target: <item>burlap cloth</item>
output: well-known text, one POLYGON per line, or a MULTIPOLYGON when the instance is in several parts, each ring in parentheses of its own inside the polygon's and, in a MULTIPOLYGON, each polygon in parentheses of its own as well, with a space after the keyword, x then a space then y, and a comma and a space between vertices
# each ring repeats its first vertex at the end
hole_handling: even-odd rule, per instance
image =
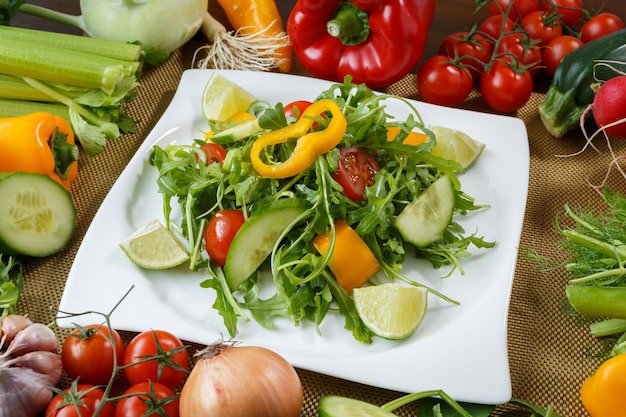
MULTIPOLYGON (((598 366, 598 360, 585 360, 585 350, 598 347, 586 329, 564 315, 559 307, 564 295, 565 276, 562 271, 544 272, 524 254, 531 248, 553 259, 562 259, 557 243, 559 239, 553 228, 555 217, 563 212, 565 202, 578 206, 597 206, 601 199, 588 183, 600 183, 609 166, 610 159, 604 146, 599 145, 600 151, 588 150, 574 157, 559 157, 579 151, 585 142, 579 131, 557 141, 545 131, 537 113, 537 107, 543 97, 535 92, 527 105, 514 115, 525 122, 528 132, 531 158, 529 192, 512 295, 508 324, 509 355, 514 398, 522 399, 543 407, 554 404, 558 413, 565 416, 586 416, 579 400, 578 391, 583 380, 598 366)), ((161 67, 147 70, 142 78, 138 98, 132 102, 128 110, 137 123, 138 133, 125 135, 107 145, 105 152, 93 158, 82 157, 80 174, 72 193, 78 213, 76 233, 68 247, 62 252, 46 259, 24 259, 25 273, 25 289, 18 310, 38 321, 52 324, 72 261, 89 225, 103 200, 125 166, 167 107, 179 82, 183 70, 191 67, 191 57, 195 47, 190 44, 175 53, 161 67)), ((326 394, 346 395, 379 404, 397 398, 400 394, 298 369, 304 387, 305 401, 301 416, 316 416, 319 397, 326 394)), ((416 99, 415 75, 409 75, 390 87, 389 92, 416 99)), ((475 91, 461 107, 484 112, 490 111, 475 91)), ((511 405, 497 407, 494 416, 527 416, 511 405)), ((399 416, 414 416, 416 405, 395 411, 399 416)), ((620 176, 614 176, 615 187, 623 188, 620 176)), ((63 339, 67 331, 57 329, 58 336, 63 339)), ((507 132, 502 132, 502 140, 507 141, 507 132)), ((457 348, 464 349, 462 341, 457 348)), ((421 378, 417 371, 413 377, 421 378)))

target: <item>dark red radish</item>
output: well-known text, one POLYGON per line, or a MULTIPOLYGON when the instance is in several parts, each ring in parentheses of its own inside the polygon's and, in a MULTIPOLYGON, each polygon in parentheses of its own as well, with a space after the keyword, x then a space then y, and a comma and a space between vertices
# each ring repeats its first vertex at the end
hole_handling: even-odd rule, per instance
POLYGON ((591 110, 595 121, 598 126, 603 129, 608 136, 614 138, 626 138, 626 75, 622 75, 610 79, 602 84, 595 95, 591 110))

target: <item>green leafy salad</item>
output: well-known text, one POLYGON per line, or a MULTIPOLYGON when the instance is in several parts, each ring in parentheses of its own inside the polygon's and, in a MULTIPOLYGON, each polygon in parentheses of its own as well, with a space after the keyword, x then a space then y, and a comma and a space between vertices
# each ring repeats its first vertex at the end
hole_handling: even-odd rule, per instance
MULTIPOLYGON (((159 170, 158 187, 163 196, 165 227, 179 231, 189 242, 191 269, 208 274, 200 286, 214 290, 217 295, 213 307, 219 312, 230 335, 236 335, 238 322, 250 320, 249 315, 264 327, 271 328, 276 318, 288 318, 296 324, 304 320, 313 322, 317 328, 330 311, 345 316, 345 326, 359 342, 371 343, 375 335, 360 318, 349 288, 339 282, 332 267, 333 253, 341 244, 337 222, 347 223, 366 245, 378 264, 378 272, 366 280, 369 286, 399 280, 411 286, 427 288, 400 273, 406 256, 415 256, 428 260, 435 268, 448 267, 447 277, 456 269, 462 270, 461 259, 470 256, 470 247, 489 248, 495 244, 468 232, 452 217, 488 207, 463 192, 457 174, 464 170, 459 163, 435 155, 431 152, 436 143, 435 134, 425 126, 417 110, 409 101, 397 96, 375 93, 364 85, 355 85, 348 77, 343 83, 334 84, 313 101, 336 105, 340 113, 329 110, 314 114, 285 114, 286 104, 255 102, 249 111, 256 117, 248 121, 209 122, 210 132, 225 152, 225 158, 214 164, 200 148, 207 142, 203 137, 185 145, 175 144, 153 148, 150 161, 159 170), (207 255, 205 229, 216 213, 226 210, 240 210, 245 221, 233 239, 223 266, 207 255), (354 179, 369 173, 362 197, 355 199, 338 180, 337 172, 350 169, 350 160, 361 169, 347 174, 354 179), (396 120, 385 111, 385 100, 401 100, 412 112, 405 120, 396 120), (304 136, 291 136, 286 128, 300 122, 309 117, 309 133, 314 132, 315 142, 304 144, 304 136), (298 171, 281 177, 261 176, 255 162, 270 168, 298 165, 298 171), (329 136, 344 117, 345 124, 337 143, 329 150, 313 152, 320 143, 329 143, 329 136), (359 167, 359 158, 344 160, 347 150, 363 152, 375 162, 373 170, 359 167), (284 138, 266 145, 259 154, 254 144, 269 138, 268 133, 284 138), (415 130, 426 136, 422 144, 409 144, 405 141, 415 130), (314 244, 320 235, 328 238, 327 251, 314 244), (273 296, 260 297, 273 285, 273 296)), ((427 287, 429 293, 455 303, 443 294, 427 287)), ((357 265, 360 253, 353 249, 352 257, 357 265)))

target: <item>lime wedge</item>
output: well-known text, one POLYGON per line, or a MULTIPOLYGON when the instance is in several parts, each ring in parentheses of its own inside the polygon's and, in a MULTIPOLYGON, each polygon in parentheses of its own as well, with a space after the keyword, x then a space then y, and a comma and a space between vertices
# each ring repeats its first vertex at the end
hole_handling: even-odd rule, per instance
POLYGON ((461 166, 463 172, 473 165, 482 153, 485 147, 484 144, 472 138, 463 132, 446 127, 434 126, 429 129, 435 134, 437 143, 432 150, 433 155, 458 162, 461 166))
POLYGON ((207 120, 222 121, 226 120, 238 112, 243 112, 247 111, 252 103, 257 99, 249 92, 220 74, 213 73, 204 88, 202 96, 202 111, 204 116, 207 120))
POLYGON ((189 255, 181 243, 173 233, 167 229, 157 220, 153 220, 147 224, 120 243, 119 246, 133 263, 142 268, 149 269, 166 269, 175 267, 181 265, 189 259, 189 255))
POLYGON ((423 288, 403 285, 396 283, 388 283, 380 285, 357 288, 352 291, 356 309, 365 325, 378 336, 389 339, 403 339, 413 334, 422 322, 427 310, 427 290, 423 288))

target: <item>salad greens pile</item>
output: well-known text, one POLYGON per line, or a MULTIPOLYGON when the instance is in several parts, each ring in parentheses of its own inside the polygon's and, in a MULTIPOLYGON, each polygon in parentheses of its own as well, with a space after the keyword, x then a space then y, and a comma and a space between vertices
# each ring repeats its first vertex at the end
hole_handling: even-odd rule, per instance
MULTIPOLYGON (((474 199, 462 191, 456 173, 461 171, 458 163, 435 156, 430 152, 435 144, 435 137, 426 127, 417 110, 408 100, 395 96, 375 93, 364 85, 354 85, 348 76, 343 82, 333 85, 315 100, 332 99, 342 110, 347 120, 347 130, 339 146, 316 159, 313 165, 296 176, 284 179, 263 178, 253 170, 249 154, 255 139, 265 132, 278 129, 295 122, 295 118, 285 116, 283 104, 257 106, 256 116, 263 131, 224 146, 228 153, 223 163, 200 164, 198 157, 204 138, 187 145, 174 144, 152 148, 151 163, 159 170, 158 187, 163 196, 165 224, 169 228, 177 228, 190 244, 191 269, 206 271, 208 277, 201 285, 216 291, 217 297, 213 307, 218 310, 231 336, 237 334, 237 319, 248 320, 244 308, 263 326, 271 328, 276 317, 286 317, 296 322, 309 319, 318 326, 331 309, 338 309, 345 318, 345 326, 357 340, 371 344, 373 334, 360 320, 350 296, 337 283, 328 267, 329 257, 317 254, 310 243, 315 236, 328 230, 336 220, 345 220, 356 230, 378 259, 385 280, 404 280, 411 285, 425 286, 401 275, 402 264, 409 253, 428 260, 436 268, 450 265, 450 272, 461 268, 460 260, 470 255, 469 247, 490 248, 495 244, 475 234, 466 234, 462 226, 452 219, 441 239, 424 248, 413 248, 402 239, 392 222, 402 209, 438 178, 447 174, 452 180, 455 191, 455 215, 487 207, 475 203, 474 199), (260 295, 263 274, 259 270, 234 291, 229 290, 222 269, 204 256, 203 229, 216 210, 241 209, 247 218, 257 209, 282 199, 300 200, 307 208, 295 223, 284 232, 264 266, 270 265, 271 277, 276 287, 274 296, 263 299, 260 295), (380 168, 373 185, 366 189, 366 201, 353 201, 345 196, 342 188, 333 178, 341 147, 359 147, 374 156, 380 168), (385 100, 401 100, 411 109, 411 114, 405 121, 398 121, 385 112, 385 100), (402 142, 415 127, 428 134, 429 140, 419 145, 407 145, 402 142), (399 127, 400 131, 393 140, 387 140, 388 127, 399 127), (174 221, 176 203, 182 211, 182 221, 174 221)), ((233 126, 235 122, 210 122, 211 131, 219 132, 233 126)), ((275 152, 289 156, 294 147, 295 141, 286 141, 275 152)), ((329 121, 320 116, 316 121, 322 130, 329 121)), ((383 278, 373 277, 371 283, 380 283, 383 278)), ((451 302, 447 297, 429 289, 433 293, 451 302)))

